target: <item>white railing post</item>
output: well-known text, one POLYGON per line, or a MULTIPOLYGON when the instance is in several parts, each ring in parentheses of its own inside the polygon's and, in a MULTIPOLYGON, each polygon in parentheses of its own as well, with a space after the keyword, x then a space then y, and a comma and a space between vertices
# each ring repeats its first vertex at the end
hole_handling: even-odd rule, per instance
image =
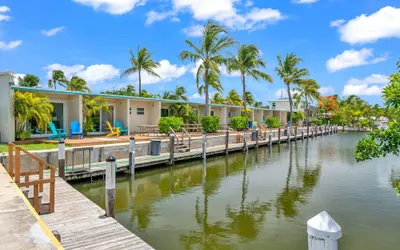
POLYGON ((114 217, 114 212, 115 196, 115 192, 116 172, 116 160, 111 154, 106 160, 106 181, 105 186, 106 192, 105 196, 106 204, 106 216, 109 217, 114 217))
POLYGON ((130 137, 129 152, 129 167, 131 175, 134 175, 135 173, 135 139, 134 137, 130 137))
POLYGON ((342 231, 340 225, 326 212, 324 211, 307 221, 308 245, 308 250, 338 250, 338 241, 342 236, 342 231))

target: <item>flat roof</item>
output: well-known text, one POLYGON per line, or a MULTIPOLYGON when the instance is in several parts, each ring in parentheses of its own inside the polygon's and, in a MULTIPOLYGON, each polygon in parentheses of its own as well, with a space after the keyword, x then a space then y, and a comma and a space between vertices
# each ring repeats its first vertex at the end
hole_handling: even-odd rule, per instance
MULTIPOLYGON (((156 101, 164 103, 177 103, 193 105, 206 105, 203 103, 187 101, 181 101, 165 99, 157 98, 150 98, 130 96, 117 95, 105 94, 93 93, 74 91, 58 90, 43 88, 27 87, 23 87, 14 85, 9 87, 12 89, 17 90, 45 93, 60 94, 71 95, 94 96, 100 96, 105 98, 114 99, 125 99, 141 101, 156 101)), ((209 106, 212 107, 220 107, 235 108, 242 109, 244 106, 227 105, 223 104, 214 104, 210 103, 209 106)), ((254 110, 278 111, 283 111, 288 112, 288 110, 270 109, 262 108, 248 107, 254 110)))

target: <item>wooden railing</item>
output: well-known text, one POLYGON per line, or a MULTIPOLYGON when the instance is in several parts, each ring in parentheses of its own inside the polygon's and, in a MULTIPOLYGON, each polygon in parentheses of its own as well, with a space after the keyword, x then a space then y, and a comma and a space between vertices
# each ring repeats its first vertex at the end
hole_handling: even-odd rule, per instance
POLYGON ((185 133, 188 137, 189 141, 188 143, 189 151, 191 150, 191 141, 192 139, 190 135, 185 128, 182 128, 182 143, 184 139, 184 137, 185 133))
POLYGON ((16 184, 20 187, 28 187, 33 186, 34 197, 33 198, 33 206, 35 210, 39 213, 40 206, 39 201, 39 192, 43 192, 43 184, 50 184, 49 195, 49 212, 52 213, 54 212, 55 194, 55 174, 56 168, 35 155, 20 147, 10 142, 8 144, 8 171, 9 175, 13 178, 16 184), (34 160, 38 163, 38 171, 25 172, 21 172, 21 152, 28 156, 34 160), (50 171, 50 179, 44 179, 44 167, 48 167, 50 171), (30 181, 30 176, 38 174, 38 180, 34 180, 30 181), (21 183, 21 176, 25 177, 24 178, 24 182, 21 183))

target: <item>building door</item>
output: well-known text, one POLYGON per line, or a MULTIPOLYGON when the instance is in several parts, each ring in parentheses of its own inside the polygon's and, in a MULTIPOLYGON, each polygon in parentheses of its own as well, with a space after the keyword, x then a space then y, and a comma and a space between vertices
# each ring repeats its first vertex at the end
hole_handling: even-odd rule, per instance
POLYGON ((107 111, 102 110, 101 113, 101 132, 105 132, 108 131, 108 126, 106 122, 108 121, 111 125, 112 126, 114 126, 114 121, 115 123, 114 116, 114 106, 109 106, 109 112, 107 111))

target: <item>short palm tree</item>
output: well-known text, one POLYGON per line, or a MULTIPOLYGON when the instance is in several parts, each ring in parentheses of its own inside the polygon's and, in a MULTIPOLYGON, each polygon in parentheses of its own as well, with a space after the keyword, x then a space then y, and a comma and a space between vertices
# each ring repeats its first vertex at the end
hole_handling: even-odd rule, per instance
POLYGON ((127 69, 121 74, 121 78, 127 76, 131 75, 137 72, 138 73, 139 91, 139 96, 142 96, 142 86, 141 77, 142 71, 146 72, 149 75, 161 78, 154 70, 160 67, 161 66, 159 62, 156 62, 151 59, 152 53, 149 52, 146 47, 142 48, 141 49, 139 45, 138 48, 137 57, 133 54, 131 49, 129 49, 130 56, 131 67, 127 69))
POLYGON ((39 77, 36 76, 31 74, 28 74, 23 77, 18 77, 18 84, 19 86, 28 87, 36 87, 38 86, 40 81, 39 77))
POLYGON ((63 71, 59 70, 53 70, 52 75, 52 80, 51 78, 48 82, 48 87, 56 89, 57 82, 60 86, 66 87, 66 80, 67 82, 65 75, 63 71))
POLYGON ((30 120, 35 120, 38 126, 38 128, 44 130, 47 126, 48 122, 52 121, 52 114, 54 107, 50 102, 49 98, 43 95, 30 92, 25 92, 15 91, 14 96, 14 115, 16 119, 17 123, 17 133, 23 132, 26 123, 30 120))
POLYGON ((188 101, 189 99, 186 95, 185 97, 186 92, 185 88, 182 86, 177 86, 174 92, 171 93, 171 99, 175 100, 188 101))
POLYGON ((84 96, 83 99, 83 114, 84 122, 83 126, 85 133, 86 134, 94 130, 94 124, 92 118, 93 116, 97 114, 102 110, 109 112, 109 108, 108 104, 102 96, 98 96, 94 97, 90 96, 84 96))
POLYGON ((225 99, 225 104, 229 105, 240 106, 241 106, 242 102, 241 98, 239 94, 236 90, 232 89, 233 90, 229 91, 227 97, 225 99))
POLYGON ((287 87, 288 97, 289 97, 290 113, 289 125, 293 124, 292 123, 293 113, 293 107, 291 91, 291 84, 299 84, 301 78, 309 74, 308 70, 304 68, 299 69, 298 64, 304 60, 298 57, 293 53, 289 53, 291 54, 287 54, 284 60, 282 60, 281 56, 277 56, 278 65, 275 69, 278 75, 283 81, 287 87))
POLYGON ((86 81, 83 79, 77 76, 73 76, 70 81, 67 81, 66 84, 66 90, 71 91, 87 92, 91 92, 90 88, 87 85, 86 81))
POLYGON ((306 122, 308 125, 309 121, 309 115, 310 117, 309 110, 309 102, 315 101, 319 99, 320 95, 319 91, 320 87, 318 83, 315 80, 311 79, 305 79, 301 80, 296 88, 294 88, 295 93, 294 96, 298 103, 300 103, 302 99, 305 99, 306 107, 305 106, 306 114, 306 122))
MULTIPOLYGON (((246 76, 252 77, 256 80, 264 80, 271 83, 273 82, 273 78, 269 75, 261 71, 259 67, 265 68, 266 66, 265 62, 261 58, 260 54, 260 50, 254 45, 241 45, 238 49, 237 55, 232 57, 228 59, 228 72, 232 73, 237 71, 241 73, 242 89, 242 99, 244 110, 247 110, 247 97, 249 97, 246 88, 246 76)), ((254 97, 253 100, 254 103, 254 97)))
POLYGON ((211 103, 216 104, 222 104, 226 101, 225 100, 221 94, 220 92, 216 92, 212 97, 210 101, 211 103))
POLYGON ((205 94, 205 116, 209 116, 209 86, 219 91, 222 91, 222 86, 218 80, 220 73, 220 65, 224 64, 226 60, 221 54, 226 48, 233 46, 236 42, 227 35, 227 31, 224 27, 209 21, 202 30, 202 37, 199 46, 194 45, 191 41, 187 40, 185 41, 193 51, 182 51, 179 59, 184 60, 188 59, 193 62, 201 62, 196 74, 196 84, 200 95, 205 94), (204 84, 200 84, 201 80, 203 80, 204 84))
POLYGON ((254 107, 258 108, 262 108, 263 107, 263 103, 258 101, 257 101, 254 103, 254 107))

